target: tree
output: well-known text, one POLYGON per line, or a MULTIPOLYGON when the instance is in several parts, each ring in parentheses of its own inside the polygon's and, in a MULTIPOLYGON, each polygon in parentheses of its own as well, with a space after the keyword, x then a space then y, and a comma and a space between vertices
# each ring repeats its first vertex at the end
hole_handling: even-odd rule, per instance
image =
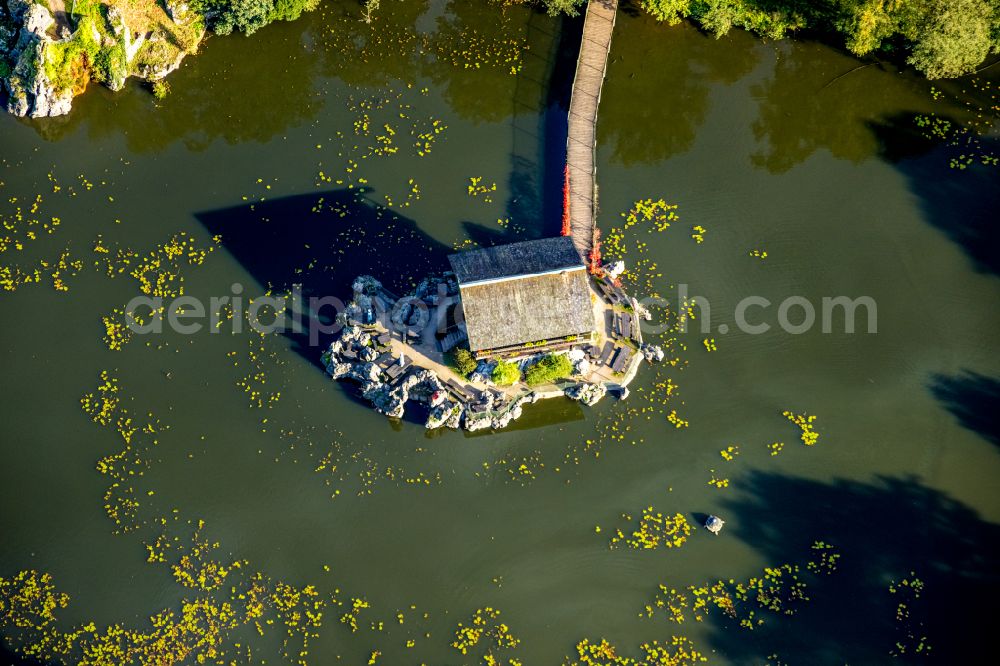
POLYGON ((561 13, 573 17, 578 16, 579 12, 578 8, 585 0, 543 0, 547 12, 549 16, 557 16, 561 13))
POLYGON ((456 367, 462 376, 467 376, 476 370, 478 364, 468 349, 462 347, 456 349, 453 354, 456 367))
POLYGON ((516 363, 501 361, 495 367, 491 376, 493 382, 499 386, 509 386, 520 380, 521 376, 519 367, 516 363))
POLYGON ((573 365, 564 354, 549 354, 527 368, 525 375, 526 382, 531 385, 550 383, 556 380, 570 376, 573 372, 573 365))
POLYGON ((917 25, 913 31, 915 43, 907 62, 931 79, 956 77, 972 72, 986 57, 995 45, 991 43, 991 30, 994 19, 992 8, 983 0, 932 0, 924 4, 917 25))

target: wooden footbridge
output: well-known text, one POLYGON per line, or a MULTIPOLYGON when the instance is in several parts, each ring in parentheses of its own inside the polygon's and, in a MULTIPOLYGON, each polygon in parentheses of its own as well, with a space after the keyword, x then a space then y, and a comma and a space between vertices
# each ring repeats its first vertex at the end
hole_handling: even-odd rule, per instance
POLYGON ((572 90, 568 119, 567 154, 566 159, 568 176, 570 232, 577 248, 585 259, 589 258, 597 240, 596 127, 598 110, 615 20, 618 0, 588 0, 582 38, 572 90))

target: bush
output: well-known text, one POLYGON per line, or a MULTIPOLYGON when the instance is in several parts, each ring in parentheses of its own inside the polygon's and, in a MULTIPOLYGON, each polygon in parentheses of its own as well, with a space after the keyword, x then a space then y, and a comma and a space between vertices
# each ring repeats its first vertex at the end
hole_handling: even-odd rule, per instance
POLYGON ((521 376, 520 369, 516 363, 500 361, 493 370, 491 377, 493 382, 499 386, 509 386, 520 380, 521 376))
POLYGON ((530 385, 535 385, 554 382, 553 381, 570 376, 573 372, 572 364, 566 356, 561 354, 551 354, 546 356, 527 368, 525 375, 526 382, 530 385))
POLYGON ((459 372, 463 376, 468 376, 477 368, 478 364, 468 349, 462 348, 457 348, 453 354, 455 365, 459 372))
POLYGON ((164 99, 170 91, 170 86, 165 80, 157 80, 152 85, 152 93, 155 99, 160 100, 164 99))

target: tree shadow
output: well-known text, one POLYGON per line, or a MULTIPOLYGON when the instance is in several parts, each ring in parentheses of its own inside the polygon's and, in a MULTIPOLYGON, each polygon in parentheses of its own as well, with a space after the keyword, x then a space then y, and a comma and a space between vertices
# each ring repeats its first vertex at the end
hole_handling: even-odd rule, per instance
MULTIPOLYGON (((895 600, 886 587, 914 571, 927 585, 920 606, 927 612, 925 632, 940 663, 982 663, 984 647, 981 639, 992 631, 992 612, 984 612, 983 601, 993 599, 1000 590, 995 554, 1000 543, 1000 526, 984 521, 975 511, 913 477, 879 477, 872 483, 838 479, 828 483, 756 471, 738 486, 741 495, 724 503, 729 535, 749 543, 772 564, 805 560, 811 543, 818 538, 834 545, 842 556, 835 574, 810 577, 809 602, 792 618, 769 615, 764 624, 749 633, 734 626, 718 626, 711 639, 713 646, 735 663, 762 663, 773 652, 789 663, 887 663, 890 650, 899 639, 895 600)), ((922 610, 914 607, 914 622, 922 610)))
POLYGON ((957 376, 938 374, 933 376, 930 386, 930 391, 939 402, 952 413, 962 426, 976 433, 995 446, 1000 446, 1000 380, 971 371, 967 371, 957 376))
POLYGON ((27 658, 17 653, 7 645, 4 639, 0 639, 0 665, 5 666, 42 666, 43 662, 27 658))
MULTIPOLYGON (((372 275, 397 295, 402 296, 426 274, 448 270, 447 255, 454 250, 421 231, 415 221, 369 201, 363 192, 353 189, 340 189, 268 200, 262 202, 197 213, 196 217, 210 233, 222 235, 222 244, 264 289, 270 288, 279 293, 301 284, 302 299, 331 297, 345 299, 351 296, 353 279, 362 274, 372 275)), ((294 343, 295 350, 314 364, 318 364, 321 348, 330 340, 322 338, 311 342, 307 332, 290 332, 285 333, 294 343)), ((333 320, 333 308, 315 313, 325 324, 333 320)))
MULTIPOLYGON (((927 221, 944 233, 965 251, 978 271, 1000 275, 1000 228, 996 223, 996 212, 1000 207, 1000 169, 976 164, 960 170, 950 167, 950 159, 964 151, 947 145, 942 141, 932 141, 923 136, 916 123, 917 112, 897 113, 869 126, 880 142, 880 155, 906 177, 911 192, 920 199, 927 221)), ((983 137, 980 150, 996 154, 1000 149, 1000 139, 983 137)), ((938 116, 943 120, 958 124, 954 118, 938 116)))

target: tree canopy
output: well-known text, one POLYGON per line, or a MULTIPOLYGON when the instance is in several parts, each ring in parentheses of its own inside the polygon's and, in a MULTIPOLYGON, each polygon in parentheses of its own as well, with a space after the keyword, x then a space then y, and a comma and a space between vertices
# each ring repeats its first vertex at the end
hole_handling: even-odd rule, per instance
POLYGON ((733 27, 741 27, 770 39, 780 39, 797 30, 807 28, 842 33, 846 47, 854 54, 862 56, 880 49, 890 51, 901 48, 910 53, 906 61, 929 78, 955 77, 972 72, 991 53, 1000 53, 1000 0, 817 0, 810 2, 795 0, 640 0, 640 5, 658 20, 674 24, 685 18, 692 19, 717 37, 724 35, 733 27))

